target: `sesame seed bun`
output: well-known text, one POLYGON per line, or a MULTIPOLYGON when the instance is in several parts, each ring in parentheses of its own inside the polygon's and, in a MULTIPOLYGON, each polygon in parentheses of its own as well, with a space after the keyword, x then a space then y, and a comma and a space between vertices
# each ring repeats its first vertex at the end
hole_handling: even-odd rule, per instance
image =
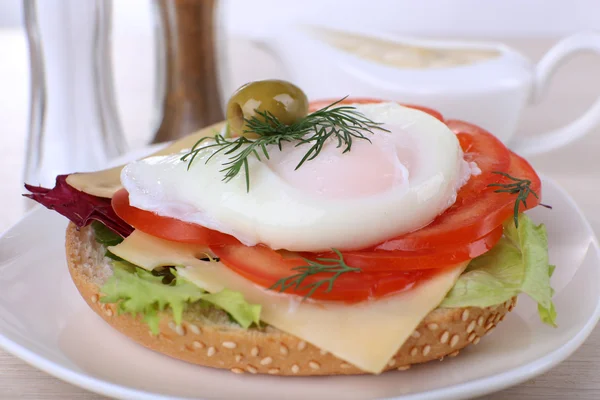
MULTIPOLYGON (((322 350, 296 337, 270 326, 245 330, 230 321, 224 312, 214 309, 190 307, 184 314, 184 322, 177 327, 167 311, 161 315, 159 336, 152 335, 145 323, 129 315, 117 315, 115 305, 99 303, 100 287, 113 272, 104 256, 105 249, 95 242, 92 229, 88 227, 79 230, 70 222, 66 234, 66 253, 70 274, 79 292, 90 307, 111 326, 131 339, 150 349, 184 361, 209 367, 227 369, 235 373, 287 375, 295 376, 364 374, 365 372, 322 350)), ((472 307, 447 309, 439 308, 429 313, 388 364, 386 370, 405 370, 415 364, 457 355, 461 349, 470 344, 477 344, 482 336, 489 333, 516 304, 516 297, 505 303, 487 308, 472 307)))

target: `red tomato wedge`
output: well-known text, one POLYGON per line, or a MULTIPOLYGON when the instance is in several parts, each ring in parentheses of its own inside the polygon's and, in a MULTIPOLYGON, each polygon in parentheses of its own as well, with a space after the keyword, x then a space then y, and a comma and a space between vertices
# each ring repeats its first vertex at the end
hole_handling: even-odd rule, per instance
MULTIPOLYGON (((440 269, 419 270, 372 273, 360 273, 348 272, 341 275, 336 279, 332 290, 327 292, 327 284, 322 285, 309 297, 316 299, 352 303, 366 300, 372 298, 377 298, 411 288, 420 281, 431 277, 438 273, 440 269)), ((250 247, 240 244, 235 245, 211 246, 211 250, 226 266, 240 275, 266 288, 270 288, 279 280, 295 275, 299 272, 293 268, 307 265, 306 261, 299 257, 285 257, 267 247, 261 245, 250 247)), ((293 287, 288 288, 283 292, 303 296, 311 290, 310 285, 331 277, 332 273, 323 273, 307 277, 297 288, 293 287)))
POLYGON ((115 193, 112 199, 112 206, 117 215, 130 225, 141 231, 159 238, 172 241, 187 243, 195 243, 207 245, 216 244, 239 243, 234 237, 204 227, 200 225, 182 221, 172 218, 160 216, 151 212, 131 206, 129 202, 129 194, 124 188, 115 193))

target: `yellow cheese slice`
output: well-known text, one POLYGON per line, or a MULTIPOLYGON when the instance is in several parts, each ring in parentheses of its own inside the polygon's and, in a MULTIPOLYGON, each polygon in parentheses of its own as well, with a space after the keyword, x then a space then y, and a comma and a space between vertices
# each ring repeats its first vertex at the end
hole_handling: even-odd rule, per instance
MULTIPOLYGON (((76 189, 92 195, 107 198, 112 198, 113 194, 121 188, 120 175, 123 165, 117 167, 89 173, 75 173, 68 176, 66 180, 68 184, 76 189)), ((223 128, 225 122, 219 122, 181 139, 173 143, 167 147, 148 156, 152 156, 173 154, 187 148, 190 148, 200 139, 207 136, 213 136, 223 128)))
POLYGON ((209 292, 216 292, 226 288, 241 292, 247 301, 262 306, 261 320, 283 331, 290 333, 327 351, 367 372, 380 373, 425 316, 439 305, 447 293, 453 286, 468 263, 461 263, 411 290, 379 300, 349 305, 327 302, 300 301, 298 297, 273 292, 258 286, 236 274, 220 263, 202 261, 197 258, 205 257, 207 249, 199 246, 170 242, 140 232, 135 231, 119 245, 110 248, 111 252, 138 266, 149 270, 166 265, 177 265, 181 276, 209 292))

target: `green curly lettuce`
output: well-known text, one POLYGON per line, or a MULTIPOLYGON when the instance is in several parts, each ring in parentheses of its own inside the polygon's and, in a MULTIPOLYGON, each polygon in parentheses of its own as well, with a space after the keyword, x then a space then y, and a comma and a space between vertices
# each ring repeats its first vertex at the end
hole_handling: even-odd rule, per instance
POLYGON ((227 312, 234 321, 244 328, 248 328, 252 323, 259 324, 260 318, 261 306, 247 303, 244 299, 242 294, 226 289, 216 293, 208 293, 195 285, 178 276, 176 271, 171 272, 177 277, 170 285, 164 284, 162 276, 156 276, 149 272, 126 262, 118 261, 113 261, 113 276, 102 286, 101 291, 104 295, 100 301, 104 303, 116 303, 118 314, 127 313, 136 316, 141 315, 154 334, 159 334, 159 312, 170 309, 174 320, 177 325, 181 324, 184 310, 192 303, 199 302, 213 305, 227 312))
POLYGON ((554 292, 550 285, 550 279, 555 267, 549 264, 548 255, 547 233, 544 224, 536 225, 526 214, 519 214, 517 228, 511 219, 504 223, 504 237, 488 252, 472 261, 442 302, 441 307, 487 307, 503 303, 520 293, 525 293, 537 302, 540 319, 547 324, 556 326, 556 312, 552 299, 554 292))

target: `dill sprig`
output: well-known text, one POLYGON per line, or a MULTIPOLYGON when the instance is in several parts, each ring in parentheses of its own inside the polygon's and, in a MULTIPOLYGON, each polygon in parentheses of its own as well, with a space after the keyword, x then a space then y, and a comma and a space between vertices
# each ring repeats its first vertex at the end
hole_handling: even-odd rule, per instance
MULTIPOLYGON (((522 203, 524 207, 527 207, 527 199, 530 193, 537 199, 539 199, 538 194, 530 187, 532 182, 530 180, 517 178, 512 176, 507 173, 499 171, 493 171, 492 173, 500 175, 513 182, 505 184, 499 183, 488 184, 489 187, 497 187, 501 188, 494 191, 496 193, 502 193, 517 194, 515 202, 513 220, 514 218, 515 227, 518 227, 518 217, 520 205, 522 203)), ((551 206, 544 204, 539 204, 542 206, 548 208, 552 208, 551 206)))
POLYGON ((354 139, 371 141, 365 134, 373 134, 373 130, 389 131, 357 111, 355 107, 346 105, 337 105, 346 98, 343 98, 310 114, 290 125, 284 124, 269 111, 256 111, 257 115, 245 120, 247 128, 243 133, 253 133, 259 137, 255 139, 249 139, 244 136, 233 138, 227 138, 220 134, 200 139, 180 160, 189 162, 188 171, 196 157, 202 150, 212 148, 218 149, 206 160, 206 164, 217 154, 222 153, 229 156, 229 160, 224 163, 224 168, 220 171, 225 173, 223 180, 227 182, 239 174, 242 169, 245 171, 247 192, 250 186, 248 160, 252 155, 262 163, 262 156, 269 160, 269 150, 274 147, 282 151, 282 144, 286 142, 295 143, 296 147, 306 144, 310 145, 306 153, 296 167, 297 170, 307 161, 315 159, 320 153, 327 140, 331 138, 337 141, 336 148, 343 148, 342 153, 350 152, 354 139), (202 146, 206 140, 214 140, 214 143, 202 146))
POLYGON ((290 288, 294 288, 294 291, 311 289, 304 296, 305 299, 313 295, 321 286, 326 285, 325 292, 328 293, 332 290, 335 282, 342 274, 352 272, 361 272, 360 268, 351 267, 346 264, 340 251, 336 249, 332 249, 340 258, 316 258, 316 261, 304 259, 308 265, 291 268, 295 271, 298 271, 298 273, 279 280, 268 289, 273 290, 277 290, 283 292, 290 288), (331 276, 308 284, 303 285, 306 278, 319 274, 327 274, 331 276))

